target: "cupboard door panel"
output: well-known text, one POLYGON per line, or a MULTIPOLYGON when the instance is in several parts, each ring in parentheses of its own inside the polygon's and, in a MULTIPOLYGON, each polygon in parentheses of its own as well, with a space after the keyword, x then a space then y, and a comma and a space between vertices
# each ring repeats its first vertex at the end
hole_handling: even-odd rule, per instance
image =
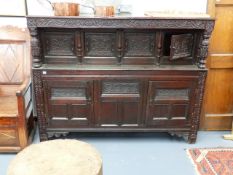
POLYGON ((45 96, 46 100, 46 107, 48 115, 48 123, 49 127, 76 127, 87 126, 92 124, 93 102, 93 86, 91 81, 71 81, 65 80, 63 81, 44 81, 44 86, 46 90, 45 96))
POLYGON ((139 126, 141 123, 142 112, 143 102, 143 84, 141 81, 133 80, 122 80, 108 80, 98 81, 96 90, 98 91, 96 99, 96 105, 95 109, 98 111, 96 115, 99 126, 132 127, 139 126))
POLYGON ((192 105, 193 107, 195 89, 197 86, 197 81, 193 80, 193 81, 149 81, 149 87, 147 105, 146 124, 149 126, 158 126, 163 122, 170 126, 174 125, 174 127, 179 127, 178 123, 182 124, 185 126, 190 125, 190 116, 193 110, 192 105))
POLYGON ((118 104, 115 102, 102 102, 101 101, 99 110, 98 123, 101 125, 99 126, 108 127, 115 127, 119 126, 120 122, 119 124, 118 111, 118 104))
POLYGON ((139 100, 138 102, 124 102, 120 104, 122 105, 121 107, 122 111, 121 112, 122 120, 121 118, 122 122, 122 126, 125 127, 134 127, 139 126, 140 122, 141 115, 141 111, 142 103, 141 105, 139 100))

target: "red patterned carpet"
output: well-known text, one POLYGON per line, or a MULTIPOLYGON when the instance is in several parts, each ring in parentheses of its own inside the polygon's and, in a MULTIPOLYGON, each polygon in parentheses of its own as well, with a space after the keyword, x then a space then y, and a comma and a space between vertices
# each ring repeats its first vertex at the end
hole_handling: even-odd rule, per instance
POLYGON ((191 149, 187 150, 187 152, 192 161, 196 168, 197 172, 197 174, 202 175, 233 175, 233 148, 214 148, 212 149, 191 149))

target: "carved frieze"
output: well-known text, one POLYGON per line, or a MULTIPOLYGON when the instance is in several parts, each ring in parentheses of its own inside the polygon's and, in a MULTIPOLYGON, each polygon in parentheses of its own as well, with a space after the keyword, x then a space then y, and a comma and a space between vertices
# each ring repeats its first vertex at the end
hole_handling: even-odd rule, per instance
POLYGON ((182 29, 186 28, 187 29, 204 29, 209 26, 210 19, 171 19, 173 18, 167 19, 158 19, 146 17, 144 18, 116 18, 118 17, 112 18, 80 18, 82 17, 76 18, 57 18, 49 17, 51 18, 45 17, 28 17, 27 19, 27 23, 29 27, 55 27, 59 28, 69 26, 69 28, 129 28, 133 29, 138 28, 146 29, 144 28, 157 29, 163 29, 167 28, 172 29, 178 29, 178 28, 182 29))

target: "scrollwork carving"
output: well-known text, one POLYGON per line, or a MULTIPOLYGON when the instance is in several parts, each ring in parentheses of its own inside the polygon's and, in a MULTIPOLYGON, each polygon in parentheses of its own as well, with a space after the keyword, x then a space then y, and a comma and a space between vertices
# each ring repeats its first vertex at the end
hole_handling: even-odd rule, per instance
POLYGON ((27 19, 27 23, 29 27, 59 27, 57 28, 69 26, 71 28, 80 28, 78 27, 87 28, 152 28, 162 29, 166 28, 175 29, 181 28, 180 29, 186 28, 187 29, 204 29, 207 27, 211 28, 212 24, 212 20, 210 19, 191 19, 193 18, 187 19, 156 19, 147 17, 143 18, 118 18, 116 17, 111 19, 109 18, 80 18, 82 17, 76 18, 57 18, 49 17, 51 18, 45 17, 28 17, 27 19), (207 23, 211 22, 211 24, 207 23))

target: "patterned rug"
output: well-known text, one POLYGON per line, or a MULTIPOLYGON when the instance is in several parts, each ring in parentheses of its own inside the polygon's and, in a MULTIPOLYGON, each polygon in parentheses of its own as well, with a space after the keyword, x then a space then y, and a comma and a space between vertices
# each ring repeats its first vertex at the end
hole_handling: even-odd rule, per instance
POLYGON ((194 164, 197 171, 197 174, 202 175, 233 175, 233 148, 216 148, 210 149, 188 149, 187 152, 193 163, 194 164))

